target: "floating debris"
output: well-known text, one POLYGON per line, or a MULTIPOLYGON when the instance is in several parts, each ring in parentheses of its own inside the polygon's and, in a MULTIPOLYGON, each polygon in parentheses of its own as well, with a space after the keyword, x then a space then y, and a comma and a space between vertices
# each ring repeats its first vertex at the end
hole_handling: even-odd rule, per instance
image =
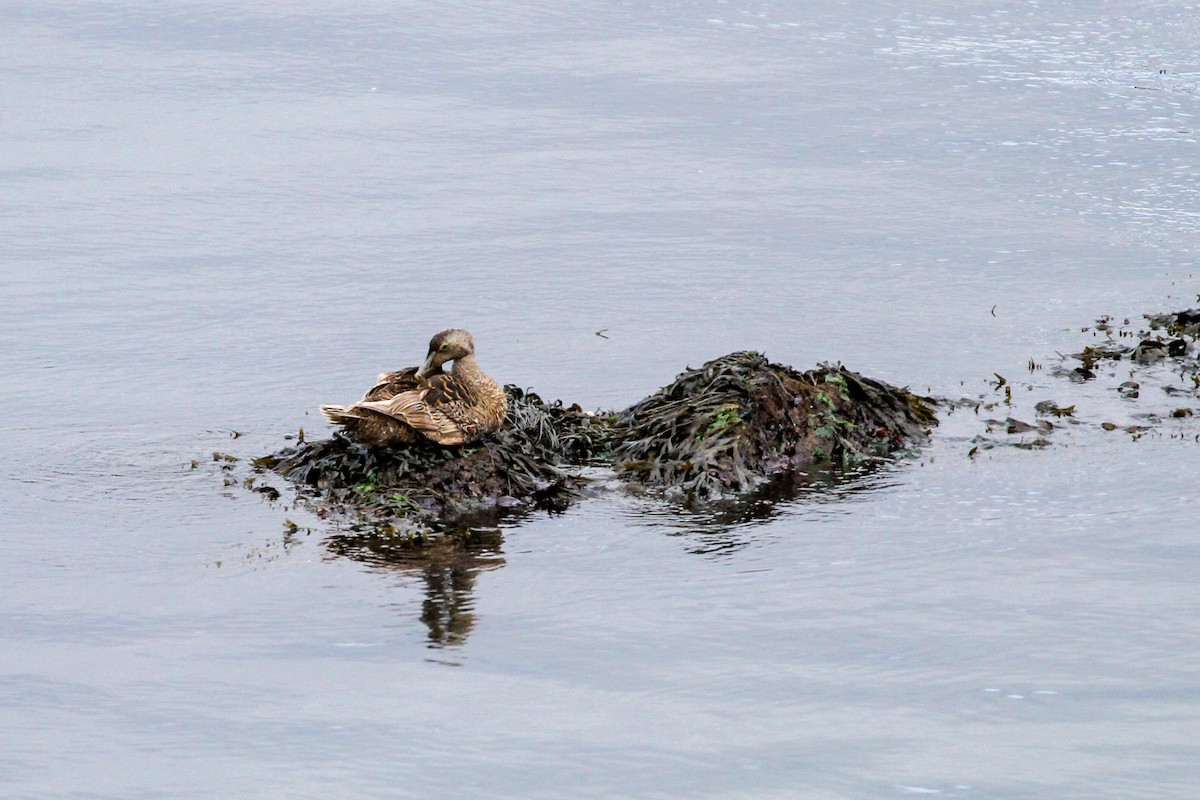
POLYGON ((1049 432, 1053 429, 1053 425, 1047 420, 1040 420, 1035 424, 1027 423, 1012 417, 1008 417, 1001 425, 1009 435, 1030 432, 1038 432, 1040 433, 1049 432))
POLYGON ((1145 315, 1152 330, 1165 329, 1170 335, 1183 336, 1189 336, 1194 339, 1200 336, 1200 308, 1153 315, 1145 315))
MULTIPOLYGON (((1160 396, 1156 390, 1169 397, 1200 399, 1200 363, 1195 356, 1195 341, 1200 338, 1200 308, 1166 314, 1144 315, 1148 325, 1137 325, 1128 318, 1121 322, 1109 316, 1100 317, 1093 327, 1082 328, 1082 332, 1105 339, 1084 347, 1078 352, 1062 358, 1062 364, 1046 371, 1052 377, 1065 378, 1074 384, 1089 384, 1089 389, 1067 406, 1053 400, 1040 400, 1033 409, 1040 417, 1053 417, 1075 427, 1097 427, 1107 431, 1124 430, 1136 439, 1169 420, 1186 420, 1196 412, 1187 406, 1140 411, 1160 396), (1088 417, 1089 397, 1095 397, 1096 392, 1111 392, 1123 401, 1131 417, 1148 421, 1150 425, 1120 425, 1110 419, 1088 417)), ((988 449, 1001 444, 1020 448, 1041 447, 1050 442, 1043 437, 1055 428, 1045 418, 1033 425, 1010 416, 1006 421, 988 420, 987 434, 1003 431, 1010 436, 1031 433, 1042 434, 1031 442, 1023 438, 989 439, 984 436, 975 437, 968 457, 974 458, 982 448, 988 449)), ((1005 392, 1004 403, 1011 406, 1013 383, 994 373, 986 382, 993 390, 1005 392)), ((984 404, 982 396, 977 400, 963 399, 962 404, 976 403, 987 410, 996 404, 984 404)), ((1020 387, 1031 391, 1042 387, 1030 384, 1020 387)))
POLYGON ((1065 406, 1060 406, 1053 401, 1048 400, 1038 402, 1035 406, 1035 410, 1040 414, 1045 415, 1052 415, 1056 417, 1069 417, 1074 415, 1075 409, 1075 405, 1065 406))
POLYGON ((1102 360, 1118 361, 1127 358, 1140 365, 1148 365, 1161 362, 1166 359, 1184 359, 1192 352, 1192 345, 1200 336, 1200 308, 1163 314, 1145 314, 1149 326, 1144 329, 1133 329, 1131 321, 1126 318, 1123 328, 1117 329, 1107 323, 1108 317, 1101 318, 1104 327, 1096 326, 1109 338, 1105 342, 1087 347, 1072 357, 1080 361, 1084 369, 1092 369, 1102 360), (1112 339, 1114 331, 1118 338, 1136 339, 1136 344, 1129 346, 1112 339))

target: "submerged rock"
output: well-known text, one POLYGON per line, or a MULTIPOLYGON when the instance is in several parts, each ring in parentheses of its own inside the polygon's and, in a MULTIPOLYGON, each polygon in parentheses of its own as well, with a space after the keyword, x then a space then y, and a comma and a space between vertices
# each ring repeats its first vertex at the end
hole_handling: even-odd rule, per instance
POLYGON ((759 353, 738 351, 681 373, 674 382, 620 413, 585 412, 579 406, 545 402, 534 393, 507 386, 508 410, 504 428, 466 447, 415 446, 369 449, 343 435, 297 445, 257 460, 255 466, 282 474, 324 515, 341 514, 374 526, 407 520, 409 534, 419 537, 422 526, 527 506, 563 510, 589 483, 580 474, 584 465, 612 467, 623 481, 700 501, 747 492, 774 474, 824 463, 849 465, 885 457, 925 438, 936 419, 929 400, 838 366, 825 365, 805 373, 771 362, 759 353))

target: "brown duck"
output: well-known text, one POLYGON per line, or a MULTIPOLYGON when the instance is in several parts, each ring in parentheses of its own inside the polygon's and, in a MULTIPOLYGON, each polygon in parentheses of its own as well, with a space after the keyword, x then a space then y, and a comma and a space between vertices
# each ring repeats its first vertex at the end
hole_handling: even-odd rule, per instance
POLYGON ((379 375, 375 384, 358 403, 348 406, 322 404, 321 409, 330 422, 340 426, 355 440, 368 447, 410 444, 423 441, 450 446, 469 443, 501 427, 507 410, 506 396, 502 388, 479 367, 474 355, 474 344, 471 335, 464 329, 447 329, 435 335, 430 342, 427 357, 421 366, 379 375), (453 361, 450 372, 443 372, 442 365, 453 361))

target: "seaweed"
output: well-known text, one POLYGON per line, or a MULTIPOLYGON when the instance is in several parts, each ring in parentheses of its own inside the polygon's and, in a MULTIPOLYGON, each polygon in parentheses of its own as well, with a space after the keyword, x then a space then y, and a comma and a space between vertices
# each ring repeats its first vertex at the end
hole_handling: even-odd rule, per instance
POLYGON ((302 442, 253 462, 261 470, 270 469, 294 483, 304 498, 316 503, 324 514, 341 514, 376 523, 395 518, 411 522, 400 529, 416 541, 434 521, 494 517, 499 509, 526 505, 561 507, 561 496, 570 493, 576 482, 563 466, 587 463, 608 450, 612 427, 603 417, 560 402, 548 403, 532 392, 507 385, 509 407, 505 427, 473 444, 448 448, 431 444, 369 449, 340 432, 327 439, 302 442))
POLYGON ((370 450, 339 432, 327 439, 304 441, 253 462, 258 471, 272 470, 288 479, 321 516, 344 518, 351 528, 386 533, 392 546, 421 546, 440 531, 498 524, 499 517, 534 508, 561 513, 586 491, 588 467, 613 468, 626 485, 639 486, 698 502, 748 493, 779 472, 805 470, 824 463, 846 466, 884 458, 927 436, 936 419, 929 400, 832 364, 803 373, 769 361, 757 352, 736 352, 685 371, 674 382, 622 412, 586 412, 578 404, 548 403, 532 391, 506 385, 509 407, 505 427, 470 445, 449 448, 428 444, 370 450))
MULTIPOLYGON (((1200 361, 1195 344, 1200 337, 1200 308, 1142 316, 1145 322, 1129 318, 1119 320, 1106 314, 1079 331, 1095 341, 1068 355, 1059 354, 1060 363, 1045 371, 1049 377, 1064 378, 1074 385, 1088 384, 1087 392, 1070 389, 1073 401, 1065 405, 1054 399, 1041 399, 1034 403, 1033 411, 1042 418, 1034 426, 1011 416, 1004 420, 988 419, 985 433, 975 436, 968 457, 975 457, 982 450, 1004 445, 1025 449, 1040 449, 1050 445, 1049 436, 1062 429, 1124 431, 1136 441, 1166 424, 1171 437, 1200 439, 1200 435, 1183 430, 1182 423, 1196 415, 1197 406, 1174 405, 1181 400, 1193 402, 1200 400, 1200 361), (1101 408, 1106 417, 1115 413, 1127 419, 1122 424, 1094 415, 1096 398, 1111 392, 1123 402, 1119 408, 1109 404, 1101 408), (999 431, 1008 435, 998 440, 987 436, 999 431), (1162 397, 1171 398, 1171 407, 1162 407, 1162 397)), ((997 381, 988 381, 996 391, 1003 391, 1003 400, 989 402, 986 398, 964 399, 960 404, 991 410, 1001 403, 1012 412, 1014 385, 997 375, 997 381)), ((1022 383, 1019 388, 1031 391, 1044 389, 1040 383, 1022 383)), ((1043 368, 1032 357, 1029 361, 1030 373, 1043 368)))
POLYGON ((681 493, 690 499, 703 500, 751 490, 773 474, 790 469, 803 469, 823 460, 848 465, 887 456, 914 440, 924 438, 936 418, 928 400, 838 366, 829 364, 804 373, 769 361, 758 352, 735 352, 684 372, 672 383, 618 415, 614 458, 624 479, 681 493))

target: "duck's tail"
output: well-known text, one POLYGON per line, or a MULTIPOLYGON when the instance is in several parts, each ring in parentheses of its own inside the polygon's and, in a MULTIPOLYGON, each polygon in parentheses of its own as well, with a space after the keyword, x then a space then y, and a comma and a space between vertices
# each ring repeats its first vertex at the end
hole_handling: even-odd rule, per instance
POLYGON ((358 403, 348 407, 339 405, 327 404, 321 406, 320 410, 329 422, 340 427, 353 439, 368 448, 412 443, 420 437, 404 420, 392 416, 383 408, 377 408, 373 406, 387 406, 386 402, 380 403, 358 403))
POLYGON ((361 420, 361 416, 350 408, 345 406, 334 404, 322 404, 319 409, 330 423, 343 426, 353 426, 361 420))

